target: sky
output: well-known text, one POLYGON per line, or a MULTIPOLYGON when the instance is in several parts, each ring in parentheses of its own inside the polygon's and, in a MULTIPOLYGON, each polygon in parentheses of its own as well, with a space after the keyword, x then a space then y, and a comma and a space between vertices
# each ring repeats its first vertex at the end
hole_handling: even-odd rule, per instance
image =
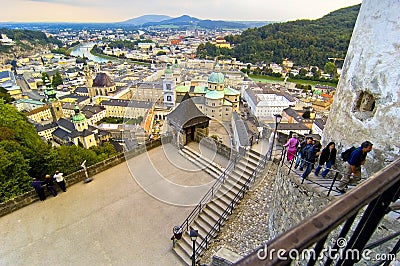
POLYGON ((358 4, 362 2, 361 0, 0 0, 1 11, 0 22, 118 22, 149 14, 168 15, 172 17, 177 17, 183 15, 189 15, 200 19, 231 20, 286 21, 300 19, 314 19, 322 17, 328 13, 341 8, 358 4))

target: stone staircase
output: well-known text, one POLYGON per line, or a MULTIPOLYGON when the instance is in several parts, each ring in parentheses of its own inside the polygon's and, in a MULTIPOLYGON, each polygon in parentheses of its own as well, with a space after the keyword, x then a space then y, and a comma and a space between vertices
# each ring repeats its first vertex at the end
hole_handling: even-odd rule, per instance
MULTIPOLYGON (((229 174, 211 201, 206 204, 198 215, 189 226, 189 229, 183 234, 181 239, 177 241, 173 249, 185 265, 191 265, 191 258, 193 251, 193 243, 189 235, 190 229, 198 230, 199 235, 196 240, 196 249, 198 248, 205 237, 218 222, 221 216, 231 203, 256 168, 261 159, 261 155, 254 151, 250 150, 245 157, 236 162, 235 166, 229 174)), ((192 149, 186 147, 181 150, 185 157, 200 167, 205 171, 215 178, 217 178, 223 173, 224 169, 218 165, 206 159, 192 149)), ((217 230, 210 236, 213 238, 220 232, 219 227, 223 225, 226 221, 225 218, 219 225, 217 230)), ((203 248, 196 256, 201 255, 204 250, 203 248)))

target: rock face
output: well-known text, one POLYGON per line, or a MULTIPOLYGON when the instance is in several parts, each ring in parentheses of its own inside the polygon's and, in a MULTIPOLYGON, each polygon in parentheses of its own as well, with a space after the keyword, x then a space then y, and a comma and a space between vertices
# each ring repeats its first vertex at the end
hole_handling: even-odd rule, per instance
POLYGON ((364 0, 358 16, 345 60, 342 74, 331 110, 324 132, 324 142, 334 141, 338 144, 339 152, 350 146, 358 146, 365 140, 369 140, 374 144, 373 151, 369 153, 365 167, 368 176, 398 158, 400 154, 400 135, 398 130, 400 123, 400 15, 400 2, 396 0, 364 0))

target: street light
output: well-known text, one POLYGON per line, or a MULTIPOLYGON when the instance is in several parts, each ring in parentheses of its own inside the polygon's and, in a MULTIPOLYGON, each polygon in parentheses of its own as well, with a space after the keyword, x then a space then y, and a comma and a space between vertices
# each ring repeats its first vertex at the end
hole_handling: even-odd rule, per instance
POLYGON ((92 181, 94 179, 90 177, 89 178, 88 174, 86 166, 85 167, 86 159, 81 165, 81 166, 84 170, 86 178, 84 179, 84 183, 88 183, 92 181))
POLYGON ((281 121, 282 120, 282 116, 279 114, 274 114, 275 118, 275 128, 273 137, 271 145, 270 144, 268 153, 267 157, 267 160, 270 161, 271 161, 272 153, 273 148, 276 135, 277 131, 278 125, 281 121))
POLYGON ((193 249, 192 262, 192 266, 195 266, 196 261, 195 258, 195 242, 198 236, 198 230, 191 229, 189 234, 191 239, 193 242, 193 249))

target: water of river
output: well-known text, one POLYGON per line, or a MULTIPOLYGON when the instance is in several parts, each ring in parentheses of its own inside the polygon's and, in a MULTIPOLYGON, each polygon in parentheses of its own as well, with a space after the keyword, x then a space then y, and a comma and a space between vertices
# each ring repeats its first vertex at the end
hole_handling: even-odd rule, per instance
MULTIPOLYGON (((88 43, 84 43, 77 46, 72 50, 70 54, 73 56, 87 57, 88 59, 99 63, 103 62, 107 62, 111 60, 109 59, 104 58, 91 54, 90 51, 95 44, 94 42, 90 42, 88 43)), ((110 61, 114 61, 116 60, 112 60, 110 61)))

